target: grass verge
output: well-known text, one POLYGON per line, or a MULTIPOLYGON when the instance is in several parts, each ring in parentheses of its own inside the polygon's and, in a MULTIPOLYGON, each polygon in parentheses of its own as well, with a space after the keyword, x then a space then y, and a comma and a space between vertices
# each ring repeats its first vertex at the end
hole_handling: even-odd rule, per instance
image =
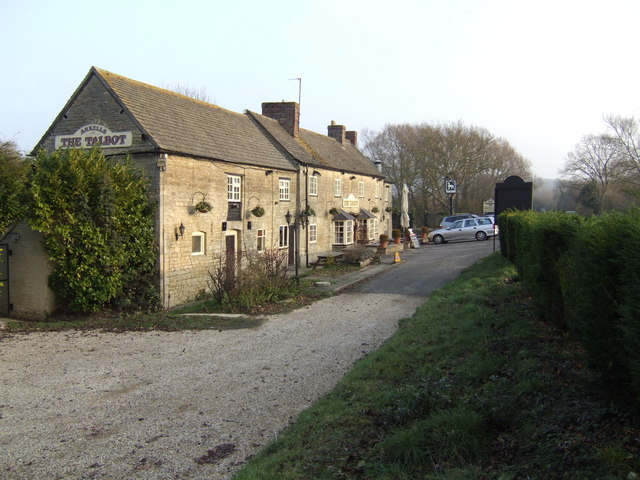
POLYGON ((597 377, 584 367, 582 351, 559 331, 533 317, 529 298, 515 278, 515 271, 500 255, 493 255, 461 275, 459 279, 435 293, 412 317, 402 321, 397 334, 376 351, 363 358, 328 395, 300 415, 296 422, 244 466, 234 480, 353 479, 633 479, 639 470, 640 432, 635 408, 599 388, 597 377))
POLYGON ((312 287, 312 282, 303 280, 300 285, 292 284, 290 288, 282 291, 280 300, 252 304, 251 309, 237 308, 233 305, 220 305, 215 299, 207 298, 166 311, 154 313, 124 313, 109 311, 103 311, 88 315, 69 315, 57 314, 46 320, 40 321, 29 321, 14 319, 7 319, 1 333, 20 333, 73 330, 95 330, 117 332, 162 330, 167 331, 214 329, 222 330, 248 328, 260 326, 264 320, 259 316, 285 312, 299 308, 331 294, 332 293, 312 287), (225 316, 223 314, 244 314, 239 317, 225 316))

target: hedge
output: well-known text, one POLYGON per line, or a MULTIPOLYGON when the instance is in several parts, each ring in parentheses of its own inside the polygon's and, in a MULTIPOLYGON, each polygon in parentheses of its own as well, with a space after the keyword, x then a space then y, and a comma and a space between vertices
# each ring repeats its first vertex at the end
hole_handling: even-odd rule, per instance
POLYGON ((502 235, 501 252, 514 263, 525 287, 531 294, 538 313, 545 319, 566 327, 579 339, 586 349, 590 363, 602 373, 605 380, 612 385, 628 385, 637 395, 640 391, 640 210, 632 210, 626 213, 611 213, 586 219, 578 215, 558 212, 538 213, 529 211, 504 213, 499 218, 502 235))

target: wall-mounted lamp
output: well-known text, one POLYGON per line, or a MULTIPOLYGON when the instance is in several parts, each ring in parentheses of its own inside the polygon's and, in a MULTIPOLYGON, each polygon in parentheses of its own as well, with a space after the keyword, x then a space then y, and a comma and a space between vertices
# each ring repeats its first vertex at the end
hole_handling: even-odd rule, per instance
POLYGON ((285 219, 288 226, 289 225, 291 224, 292 216, 290 212, 289 213, 289 209, 285 215, 285 219))
POLYGON ((176 237, 176 241, 180 238, 184 236, 185 229, 186 229, 183 223, 181 222, 180 226, 176 229, 175 235, 176 237))
POLYGON ((352 180, 356 179, 356 176, 352 176, 351 175, 350 180, 352 180))
POLYGON ((265 173, 266 176, 270 175, 275 172, 274 171, 274 170, 266 170, 265 173))

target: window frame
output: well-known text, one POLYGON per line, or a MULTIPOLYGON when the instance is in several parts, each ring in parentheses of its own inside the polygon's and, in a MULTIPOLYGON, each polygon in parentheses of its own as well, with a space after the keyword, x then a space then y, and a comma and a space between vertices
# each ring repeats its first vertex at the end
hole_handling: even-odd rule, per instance
POLYGON ((192 233, 191 238, 192 239, 191 254, 193 256, 198 256, 205 255, 206 251, 206 232, 196 231, 192 233), (194 243, 193 243, 196 238, 200 238, 200 249, 197 251, 194 250, 194 243))
POLYGON ((376 218, 371 218, 366 220, 366 224, 368 240, 371 241, 375 241, 378 237, 378 230, 379 232, 378 223, 378 219, 376 218))
POLYGON ((341 197, 342 195, 342 180, 343 179, 337 178, 335 179, 334 180, 334 197, 341 197))
POLYGON ((339 245, 349 245, 353 244, 354 234, 354 220, 336 220, 333 222, 334 226, 334 237, 333 235, 334 244, 339 245))
POLYGON ((227 174, 227 201, 236 203, 241 201, 242 187, 242 177, 239 175, 227 174))
POLYGON ((280 249, 284 249, 289 248, 289 225, 279 225, 279 231, 278 248, 280 249))
POLYGON ((291 197, 291 178, 281 177, 279 180, 279 201, 290 201, 291 197))
POLYGON ((365 196, 365 182, 363 181, 359 181, 358 186, 358 196, 361 198, 365 196))
POLYGON ((313 223, 314 224, 309 224, 309 231, 308 229, 309 235, 309 243, 317 243, 317 224, 313 223))
POLYGON ((315 175, 311 175, 309 178, 309 195, 312 196, 318 196, 318 177, 315 175))
POLYGON ((256 248, 258 252, 262 252, 266 251, 266 229, 262 228, 264 229, 257 229, 256 246, 256 248))

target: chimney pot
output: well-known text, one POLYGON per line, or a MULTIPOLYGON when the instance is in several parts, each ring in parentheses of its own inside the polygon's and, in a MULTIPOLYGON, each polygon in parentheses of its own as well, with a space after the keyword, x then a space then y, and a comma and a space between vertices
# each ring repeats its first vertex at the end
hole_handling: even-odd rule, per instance
POLYGON ((357 146, 358 135, 357 131, 346 131, 345 134, 346 139, 352 143, 356 148, 357 146))

